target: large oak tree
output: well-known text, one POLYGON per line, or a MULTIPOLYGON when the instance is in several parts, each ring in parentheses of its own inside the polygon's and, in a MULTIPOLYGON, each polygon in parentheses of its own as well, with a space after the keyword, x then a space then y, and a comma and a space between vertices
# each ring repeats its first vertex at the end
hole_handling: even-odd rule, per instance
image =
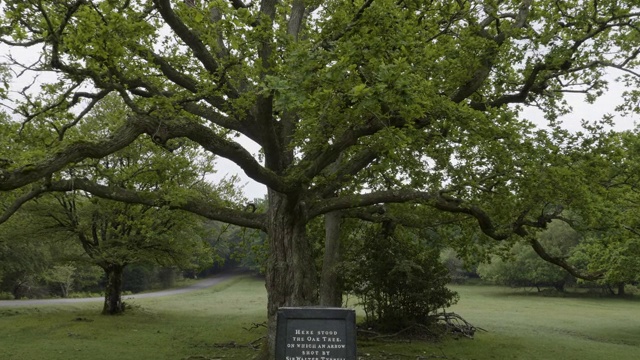
MULTIPOLYGON (((367 0, 347 1, 263 0, 248 4, 239 0, 223 1, 118 0, 102 1, 75 0, 5 0, 0 29, 4 45, 28 48, 35 56, 11 65, 22 74, 47 73, 39 90, 19 87, 22 98, 14 106, 24 126, 13 132, 5 125, 0 132, 15 144, 0 157, 7 159, 0 170, 0 191, 9 192, 4 219, 25 201, 45 192, 79 189, 112 200, 187 210, 212 219, 268 232, 270 251, 266 284, 269 293, 270 345, 274 342, 274 319, 278 306, 316 304, 317 283, 305 230, 309 220, 332 212, 390 202, 415 202, 457 217, 472 217, 486 236, 498 240, 529 234, 528 228, 541 228, 561 213, 562 208, 584 195, 587 178, 572 173, 571 156, 583 143, 558 127, 557 117, 571 110, 563 100, 563 92, 584 93, 590 101, 607 89, 605 69, 623 70, 628 85, 636 84, 640 36, 638 25, 639 10, 634 0, 458 1, 367 0), (234 161, 250 178, 268 187, 268 207, 265 213, 246 211, 246 206, 200 196, 189 189, 177 188, 169 193, 120 188, 72 176, 66 169, 89 159, 102 158, 137 141, 142 136, 149 136, 160 146, 175 150, 187 138, 205 151, 234 161), (109 93, 117 93, 131 110, 125 123, 107 134, 86 133, 81 139, 67 137, 68 130, 82 123, 84 115, 109 93), (551 120, 551 130, 538 130, 526 119, 526 109, 536 106, 551 120), (39 151, 15 152, 22 140, 38 144, 39 151), (257 143, 261 151, 253 155, 244 145, 248 140, 257 143), (30 130, 38 137, 24 138, 30 130)), ((531 239, 534 249, 547 260, 572 270, 563 260, 546 254, 540 244, 531 239)), ((635 93, 630 91, 627 104, 633 105, 635 93)))

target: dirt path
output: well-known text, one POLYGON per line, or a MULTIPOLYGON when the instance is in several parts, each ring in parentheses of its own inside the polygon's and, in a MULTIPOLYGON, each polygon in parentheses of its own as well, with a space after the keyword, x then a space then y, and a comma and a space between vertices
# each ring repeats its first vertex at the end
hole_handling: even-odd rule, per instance
MULTIPOLYGON (((158 297, 182 294, 210 287, 218 284, 221 282, 240 275, 243 273, 239 272, 229 272, 204 279, 187 287, 159 291, 155 292, 123 296, 124 301, 133 299, 137 299, 153 297, 158 297)), ((100 302, 104 301, 104 297, 98 297, 94 298, 87 298, 43 299, 15 300, 0 300, 0 307, 15 307, 30 306, 47 305, 70 304, 89 302, 100 302)))

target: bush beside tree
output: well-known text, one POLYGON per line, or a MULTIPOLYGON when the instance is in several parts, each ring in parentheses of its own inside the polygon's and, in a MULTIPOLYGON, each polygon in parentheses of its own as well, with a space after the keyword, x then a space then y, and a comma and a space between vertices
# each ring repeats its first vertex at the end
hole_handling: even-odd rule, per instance
POLYGON ((458 301, 458 294, 445 287, 450 279, 446 268, 439 260, 440 247, 429 246, 428 240, 421 238, 415 231, 387 222, 381 225, 369 225, 357 237, 347 255, 350 260, 344 263, 345 289, 359 298, 365 311, 367 325, 375 328, 380 331, 391 332, 401 330, 414 324, 431 324, 431 316, 436 310, 450 306, 458 301))

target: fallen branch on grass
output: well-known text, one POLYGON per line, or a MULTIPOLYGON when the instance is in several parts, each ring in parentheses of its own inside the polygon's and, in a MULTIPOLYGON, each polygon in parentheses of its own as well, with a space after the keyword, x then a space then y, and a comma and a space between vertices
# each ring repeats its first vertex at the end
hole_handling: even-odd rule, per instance
POLYGON ((459 334, 472 339, 476 331, 479 330, 487 332, 488 331, 484 329, 479 327, 474 326, 468 322, 458 314, 451 312, 449 313, 445 312, 435 314, 435 318, 438 323, 445 325, 448 331, 453 334, 459 334))
POLYGON ((218 348, 228 349, 243 348, 250 348, 256 351, 260 349, 260 345, 265 337, 263 336, 247 344, 239 344, 234 341, 232 341, 225 343, 217 343, 213 344, 213 347, 218 348))
MULTIPOLYGON (((440 359, 450 359, 444 353, 441 348, 442 355, 409 355, 397 353, 392 353, 384 351, 381 351, 379 355, 383 357, 378 357, 377 355, 373 355, 373 359, 392 359, 405 358, 413 360, 417 360, 440 359)), ((367 357, 371 357, 371 354, 366 354, 361 358, 367 357)))
POLYGON ((359 332, 371 334, 372 335, 367 338, 373 340, 377 339, 388 338, 392 338, 397 336, 407 331, 412 328, 414 327, 412 326, 409 327, 401 330, 393 334, 382 334, 374 331, 364 330, 359 330, 359 332))
POLYGON ((252 323, 252 327, 249 328, 243 327, 244 330, 249 331, 260 328, 262 327, 267 328, 267 326, 266 322, 262 322, 264 323, 252 323))

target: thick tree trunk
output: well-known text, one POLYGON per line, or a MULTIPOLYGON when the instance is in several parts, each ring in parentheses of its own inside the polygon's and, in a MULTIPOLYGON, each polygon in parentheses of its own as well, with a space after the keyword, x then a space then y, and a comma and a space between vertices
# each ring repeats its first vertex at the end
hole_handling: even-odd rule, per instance
POLYGON ((335 211, 325 215, 325 243, 323 264, 321 276, 320 293, 320 305, 332 307, 342 307, 342 290, 338 283, 338 275, 337 266, 341 259, 341 248, 340 237, 341 215, 339 211, 335 211))
POLYGON ((305 233, 307 220, 305 214, 304 205, 284 195, 273 191, 269 191, 269 224, 268 229, 270 252, 266 276, 266 286, 268 294, 268 332, 266 348, 258 358, 273 360, 275 356, 276 314, 279 308, 285 306, 300 306, 317 305, 317 282, 315 264, 310 245, 305 233))
POLYGON ((107 277, 107 282, 105 290, 105 299, 102 314, 105 315, 114 315, 124 313, 124 304, 122 301, 122 277, 125 265, 120 265, 110 264, 103 267, 107 277))
POLYGON ((623 282, 617 284, 618 289, 617 294, 619 296, 624 296, 625 294, 625 283, 623 282))

